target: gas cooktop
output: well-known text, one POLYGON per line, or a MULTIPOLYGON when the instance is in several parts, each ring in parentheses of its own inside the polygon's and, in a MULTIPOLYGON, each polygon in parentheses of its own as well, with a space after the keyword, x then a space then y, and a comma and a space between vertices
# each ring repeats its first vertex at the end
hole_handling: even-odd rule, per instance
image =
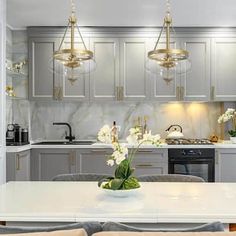
POLYGON ((182 139, 166 139, 166 143, 169 145, 213 145, 213 144, 210 140, 206 139, 184 139, 180 138, 182 139))

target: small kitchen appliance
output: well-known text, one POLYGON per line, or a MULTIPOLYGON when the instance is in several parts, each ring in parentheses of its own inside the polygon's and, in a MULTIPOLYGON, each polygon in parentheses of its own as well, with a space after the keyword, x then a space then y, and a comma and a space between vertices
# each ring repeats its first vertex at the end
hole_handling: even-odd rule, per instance
POLYGON ((176 139, 183 138, 184 136, 182 131, 182 127, 181 126, 176 124, 177 125, 172 125, 166 129, 166 131, 168 134, 167 133, 167 138, 176 139))
POLYGON ((26 128, 20 128, 22 127, 18 124, 8 124, 7 128, 6 137, 6 145, 9 146, 19 146, 29 144, 28 135, 28 129, 26 128))

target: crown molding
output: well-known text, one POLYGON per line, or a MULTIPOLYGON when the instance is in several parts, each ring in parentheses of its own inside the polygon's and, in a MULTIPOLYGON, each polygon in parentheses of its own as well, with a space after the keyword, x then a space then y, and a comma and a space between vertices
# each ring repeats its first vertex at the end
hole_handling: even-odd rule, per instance
POLYGON ((24 27, 20 28, 16 28, 10 25, 11 24, 6 24, 6 28, 7 26, 10 30, 14 31, 18 31, 25 30, 28 28, 24 27))

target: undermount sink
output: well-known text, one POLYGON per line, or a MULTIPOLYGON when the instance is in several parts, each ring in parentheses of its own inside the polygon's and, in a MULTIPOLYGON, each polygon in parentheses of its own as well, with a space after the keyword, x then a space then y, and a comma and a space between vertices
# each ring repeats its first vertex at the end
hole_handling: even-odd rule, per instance
POLYGON ((92 141, 82 140, 84 141, 71 141, 73 142, 65 141, 44 141, 32 144, 35 145, 91 145, 96 142, 92 141))

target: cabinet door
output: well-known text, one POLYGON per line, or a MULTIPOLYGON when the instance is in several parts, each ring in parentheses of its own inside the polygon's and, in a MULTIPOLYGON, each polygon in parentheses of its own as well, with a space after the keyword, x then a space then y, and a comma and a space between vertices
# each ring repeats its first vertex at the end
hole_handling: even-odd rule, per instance
POLYGON ((90 96, 91 100, 99 101, 100 100, 108 101, 109 100, 114 101, 112 100, 117 100, 117 94, 119 83, 119 40, 114 38, 94 38, 90 40, 90 48, 94 53, 94 57, 96 61, 97 65, 96 70, 90 74, 90 96))
POLYGON ((166 150, 162 150, 156 151, 158 150, 144 149, 140 149, 136 155, 135 156, 133 162, 133 166, 135 169, 135 176, 146 175, 164 174, 168 174, 168 159, 167 152, 166 150))
POLYGON ((14 153, 7 154, 6 168, 7 176, 7 181, 30 181, 30 151, 26 151, 24 152, 16 153, 12 154, 14 153))
POLYGON ((186 39, 182 39, 182 48, 188 51, 191 63, 191 69, 182 75, 181 82, 181 99, 189 101, 210 101, 210 39, 204 39, 206 38, 200 39, 188 38, 186 39))
POLYGON ((236 174, 235 170, 236 162, 236 149, 219 149, 216 151, 215 164, 215 176, 216 182, 236 182, 236 174))
POLYGON ((109 155, 111 155, 112 151, 113 150, 107 149, 92 149, 88 150, 78 151, 77 158, 77 172, 84 173, 90 173, 103 174, 107 174, 114 175, 114 171, 115 167, 111 167, 107 165, 106 161, 107 161, 109 155))
MULTIPOLYGON (((71 83, 64 75, 64 70, 63 73, 61 77, 62 81, 62 86, 63 90, 62 93, 63 100, 69 100, 84 101, 88 101, 89 99, 89 73, 83 74, 81 74, 77 80, 75 82, 71 83)), ((80 49, 84 49, 83 43, 78 39, 76 37, 75 42, 75 47, 80 49)), ((70 48, 70 39, 66 38, 64 42, 64 47, 62 48, 70 48)), ((84 38, 84 41, 87 48, 89 45, 89 40, 86 38, 84 38)))
MULTIPOLYGON (((149 74, 151 82, 151 98, 152 100, 165 101, 175 101, 180 99, 180 93, 179 95, 180 89, 180 80, 181 78, 179 74, 175 73, 173 79, 174 80, 169 81, 169 82, 163 79, 160 75, 160 73, 155 74, 150 72, 149 73, 149 74)), ((150 39, 148 45, 148 51, 154 50, 156 39, 150 39)), ((176 39, 171 39, 171 48, 176 48, 180 45, 179 44, 176 39)), ((167 47, 165 41, 161 40, 160 41, 157 48, 159 49, 167 47)))
POLYGON ((147 58, 147 39, 137 38, 126 38, 120 40, 120 100, 145 100, 149 98, 150 94, 150 78, 148 78, 148 74, 146 70, 145 65, 147 58))
POLYGON ((55 176, 61 174, 67 174, 75 172, 76 158, 76 152, 72 150, 64 149, 59 150, 53 149, 34 149, 36 150, 32 150, 32 163, 33 161, 32 168, 32 176, 33 180, 45 181, 49 181, 55 176))
POLYGON ((29 94, 31 100, 51 100, 55 97, 59 98, 60 91, 60 81, 59 74, 53 73, 50 67, 55 68, 59 71, 59 66, 57 62, 52 60, 53 53, 58 47, 58 40, 54 38, 30 38, 29 41, 29 94))
POLYGON ((236 54, 236 38, 217 38, 212 40, 212 62, 211 66, 212 86, 212 96, 213 100, 218 101, 236 101, 236 81, 235 77, 236 73, 236 60, 235 62, 236 54))

